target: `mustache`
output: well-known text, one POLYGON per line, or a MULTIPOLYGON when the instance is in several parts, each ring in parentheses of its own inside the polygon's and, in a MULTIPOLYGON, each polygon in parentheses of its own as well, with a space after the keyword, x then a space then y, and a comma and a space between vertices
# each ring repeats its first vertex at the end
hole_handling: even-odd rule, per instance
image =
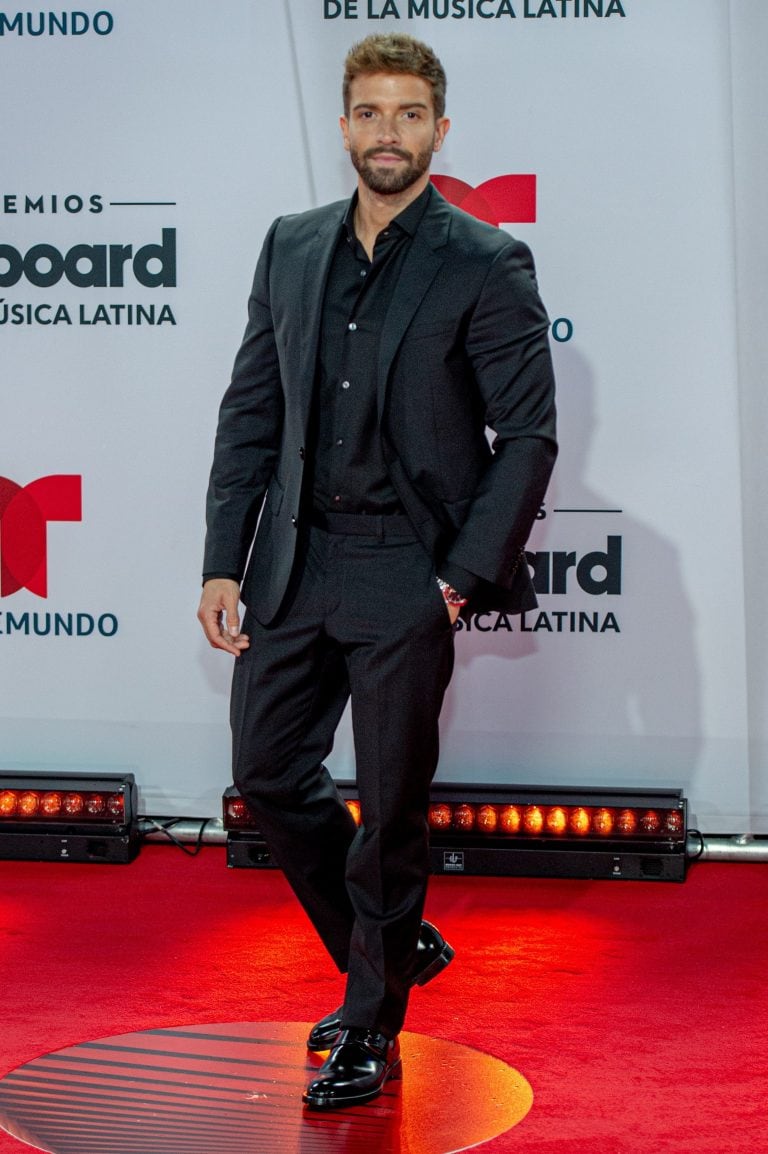
POLYGON ((364 160, 373 159, 380 155, 392 155, 409 162, 412 158, 411 154, 405 150, 394 147, 387 147, 385 148, 379 147, 366 150, 363 155, 364 160))

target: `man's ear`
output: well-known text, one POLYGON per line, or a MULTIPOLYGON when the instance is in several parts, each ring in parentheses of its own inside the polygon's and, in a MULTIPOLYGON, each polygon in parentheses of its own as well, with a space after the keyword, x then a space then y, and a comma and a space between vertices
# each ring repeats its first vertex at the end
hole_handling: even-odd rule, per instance
POLYGON ((441 148, 446 135, 450 128, 450 119, 446 117, 442 117, 437 120, 435 126, 435 141, 433 147, 433 152, 438 152, 441 148))

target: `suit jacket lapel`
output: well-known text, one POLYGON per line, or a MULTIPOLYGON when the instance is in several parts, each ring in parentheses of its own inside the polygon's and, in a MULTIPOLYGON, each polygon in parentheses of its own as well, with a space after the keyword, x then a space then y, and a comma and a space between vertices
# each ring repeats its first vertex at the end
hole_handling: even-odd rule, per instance
POLYGON ((339 227, 348 201, 333 205, 328 217, 307 245, 301 290, 300 315, 301 332, 299 378, 302 395, 302 406, 305 422, 308 418, 312 399, 321 329, 323 300, 330 267, 339 234, 339 227))
POLYGON ((379 350, 377 396, 379 415, 383 413, 390 367, 399 346, 414 315, 445 258, 450 219, 450 210, 445 200, 433 186, 430 200, 402 267, 384 323, 379 350))

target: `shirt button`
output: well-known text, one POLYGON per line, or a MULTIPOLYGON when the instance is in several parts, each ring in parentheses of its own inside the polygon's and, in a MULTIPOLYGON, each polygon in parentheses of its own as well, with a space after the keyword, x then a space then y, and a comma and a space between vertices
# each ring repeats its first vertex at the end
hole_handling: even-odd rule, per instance
POLYGON ((356 323, 351 321, 348 325, 348 330, 352 332, 356 331, 357 327, 356 323))
POLYGON ((350 383, 348 380, 344 380, 341 385, 342 389, 346 390, 350 388, 350 383))
POLYGON ((336 494, 333 498, 333 502, 337 503, 341 501, 341 496, 336 494))
POLYGON ((336 441, 336 445, 338 446, 342 446, 344 442, 342 438, 338 438, 336 441))

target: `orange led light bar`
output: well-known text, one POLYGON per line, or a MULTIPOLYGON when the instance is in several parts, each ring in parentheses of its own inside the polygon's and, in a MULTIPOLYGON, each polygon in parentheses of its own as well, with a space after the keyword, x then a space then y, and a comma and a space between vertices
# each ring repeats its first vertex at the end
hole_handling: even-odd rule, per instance
POLYGON ((225 828, 234 828, 252 826, 256 823, 244 799, 238 796, 224 796, 224 824, 225 828))
MULTIPOLYGON (((253 830, 258 828, 258 823, 244 799, 237 793, 233 786, 225 792, 223 799, 223 825, 226 830, 253 830)), ((346 798, 346 805, 355 823, 359 827, 361 823, 361 811, 360 802, 355 798, 346 798)))
POLYGON ((94 791, 86 792, 5 788, 0 791, 0 822, 23 822, 27 821, 44 822, 92 822, 124 824, 126 817, 126 803, 125 794, 120 792, 94 791))
MULTIPOLYGON (((677 840, 685 838, 685 817, 680 804, 674 808, 616 805, 569 804, 565 802, 550 804, 521 798, 520 803, 478 800, 434 800, 427 811, 430 833, 501 838, 517 837, 577 840, 588 839, 651 839, 677 840)), ((257 829, 257 823, 245 802, 232 787, 224 796, 224 824, 226 829, 257 829)), ((360 802, 353 796, 345 796, 346 804, 358 827, 361 822, 360 802)), ((346 786, 342 792, 350 794, 354 787, 346 786)), ((0 795, 0 813, 4 801, 0 795)))
POLYGON ((354 821, 356 826, 360 826, 362 821, 361 808, 359 801, 352 799, 347 799, 346 802, 347 807, 354 821))
POLYGON ((437 833, 477 833, 496 836, 522 836, 548 838, 649 838, 678 839, 684 837, 684 818, 681 809, 610 808, 605 806, 520 804, 498 804, 462 802, 453 805, 442 801, 431 804, 428 813, 429 829, 437 833))

